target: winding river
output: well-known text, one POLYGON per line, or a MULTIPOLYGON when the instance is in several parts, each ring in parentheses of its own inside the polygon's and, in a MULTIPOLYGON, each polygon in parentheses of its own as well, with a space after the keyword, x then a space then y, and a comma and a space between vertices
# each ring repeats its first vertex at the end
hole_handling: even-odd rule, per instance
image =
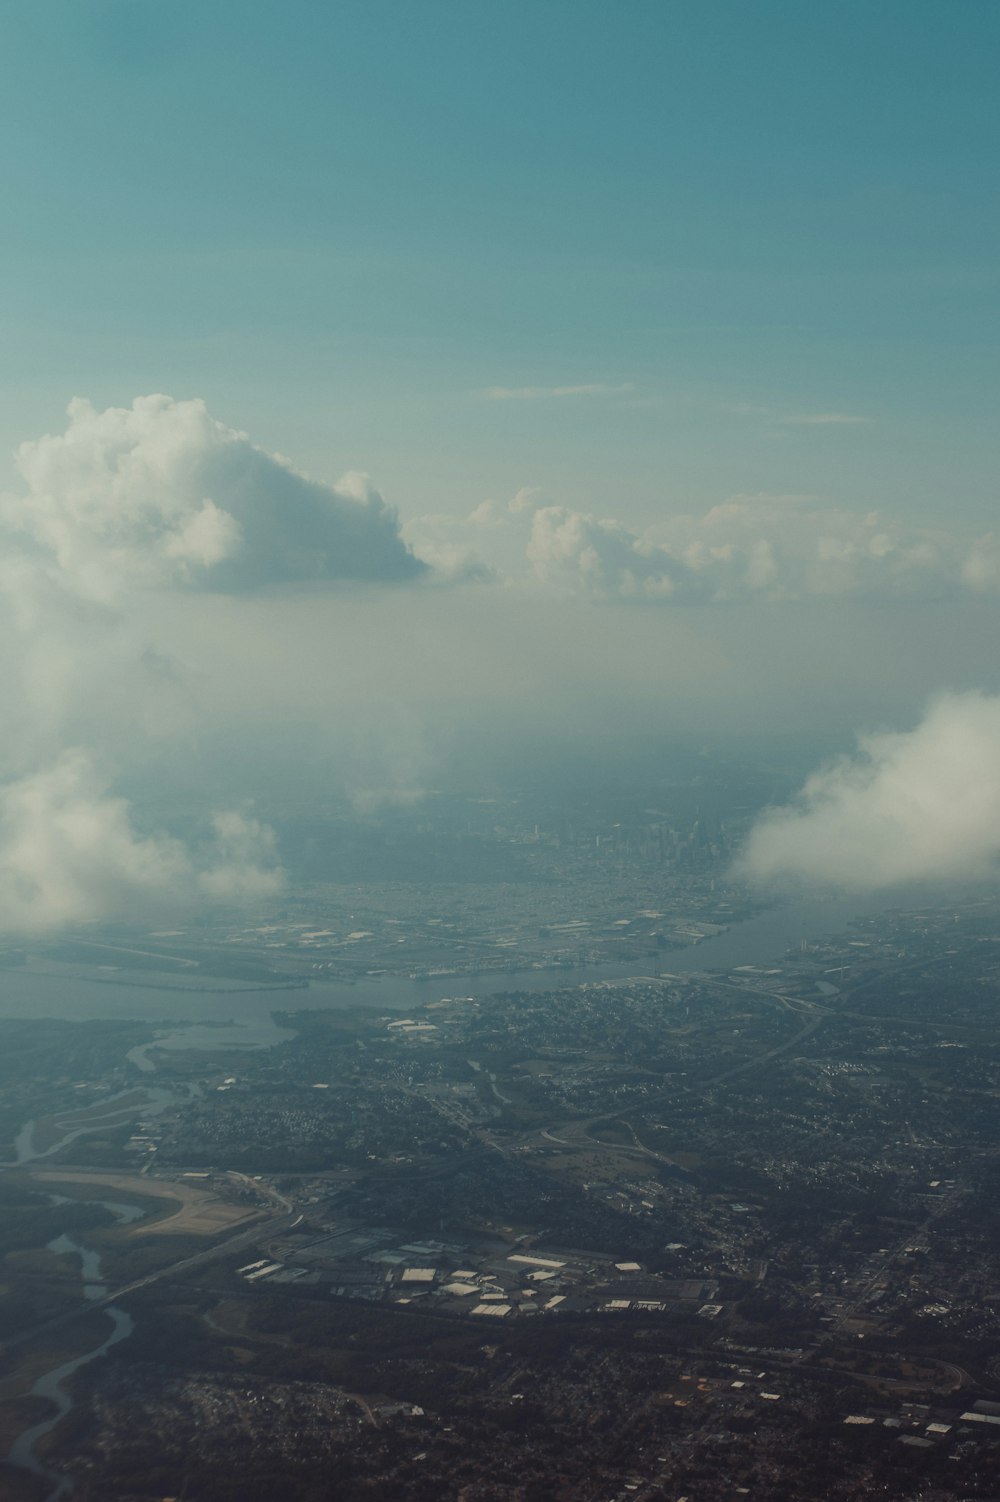
MULTIPOLYGON (((83 1122, 67 1130, 46 1148, 38 1148, 35 1141, 36 1120, 30 1120, 21 1127, 14 1140, 16 1166, 21 1166, 52 1156, 80 1137, 133 1119, 136 1113, 134 1104, 124 1106, 116 1113, 112 1108, 115 1101, 129 1098, 134 1102, 135 1089, 128 1088, 98 1101, 88 1108, 96 1118, 92 1123, 83 1122)), ((141 1107, 144 1116, 157 1114, 178 1099, 175 1093, 162 1088, 142 1086, 147 1101, 141 1107)), ((57 1113, 56 1120, 61 1115, 78 1117, 86 1113, 84 1108, 57 1113)))
MULTIPOLYGON (((52 1369, 37 1379, 30 1391, 30 1396, 45 1399, 56 1408, 52 1414, 21 1433, 9 1452, 8 1463, 31 1472, 49 1485, 46 1502, 54 1502, 70 1494, 73 1485, 70 1479, 50 1469, 37 1455, 38 1443, 54 1429, 73 1406, 73 1400, 67 1389, 69 1381, 79 1369, 104 1355, 109 1349, 132 1333, 135 1324, 127 1312, 113 1305, 105 1309, 112 1322, 111 1329, 103 1340, 90 1350, 52 1369)), ((72 1255, 79 1258, 83 1297, 91 1302, 107 1297, 108 1288, 101 1278, 101 1259, 96 1251, 81 1244, 63 1232, 47 1243, 47 1249, 59 1255, 72 1255)), ((132 1223, 146 1213, 137 1206, 121 1202, 95 1199, 82 1202, 101 1205, 113 1214, 118 1224, 132 1223)), ((66 1197, 52 1194, 50 1198, 53 1204, 71 1203, 66 1197)))

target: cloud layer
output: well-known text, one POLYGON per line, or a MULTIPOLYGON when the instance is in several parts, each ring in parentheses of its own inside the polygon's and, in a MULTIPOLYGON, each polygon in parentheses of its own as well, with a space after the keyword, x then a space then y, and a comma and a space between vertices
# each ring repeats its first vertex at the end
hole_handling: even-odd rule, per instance
POLYGON ((596 598, 680 603, 698 601, 806 600, 813 598, 941 598, 966 592, 995 592, 1000 582, 1000 547, 992 535, 974 542, 951 534, 902 526, 881 516, 820 507, 809 497, 738 496, 700 517, 678 516, 640 535, 614 520, 600 519, 563 507, 542 506, 535 510, 526 553, 535 576, 543 585, 596 598))
POLYGON ((908 732, 860 736, 857 755, 839 760, 813 774, 791 806, 770 810, 755 824, 737 865, 737 874, 753 880, 817 884, 866 891, 913 883, 973 881, 996 876, 1000 859, 1000 697, 972 693, 942 696, 931 705, 920 725, 908 732))
MULTIPOLYGON (((904 713, 916 695, 990 663, 986 601, 1000 595, 1000 546, 821 506, 813 497, 739 496, 700 516, 673 516, 643 533, 524 488, 509 501, 471 501, 462 511, 400 519, 362 475, 322 485, 212 417, 201 402, 150 396, 105 411, 74 401, 64 431, 23 444, 16 455, 21 489, 0 500, 0 700, 0 930, 41 930, 98 918, 174 912, 186 902, 263 901, 282 881, 273 834, 243 811, 264 786, 284 805, 305 784, 360 808, 417 797, 455 746, 518 746, 634 729, 814 724, 817 715, 904 713), (651 610, 594 610, 593 601, 649 604, 651 610)), ((875 857, 854 859, 876 797, 893 792, 907 739, 873 738, 851 765, 820 774, 797 805, 763 822, 749 845, 746 868, 758 876, 807 871, 811 831, 823 822, 823 877, 871 886, 923 868, 902 814, 893 814, 875 857)), ((597 391, 558 388, 549 395, 591 396, 597 391)))

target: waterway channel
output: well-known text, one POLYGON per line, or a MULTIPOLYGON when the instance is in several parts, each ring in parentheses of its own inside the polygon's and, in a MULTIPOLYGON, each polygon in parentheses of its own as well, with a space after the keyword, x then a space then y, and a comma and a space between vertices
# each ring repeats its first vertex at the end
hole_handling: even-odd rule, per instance
MULTIPOLYGON (((103 1098, 88 1108, 71 1109, 58 1115, 72 1116, 78 1124, 67 1130, 47 1147, 38 1148, 35 1138, 37 1122, 34 1118, 24 1124, 15 1137, 15 1165, 22 1166, 52 1156, 81 1136, 135 1119, 135 1091, 129 1088, 103 1098), (116 1101, 130 1101, 117 1112, 113 1109, 116 1101), (95 1118, 89 1122, 79 1119, 89 1114, 95 1118)), ((153 1086, 144 1086, 143 1116, 154 1115, 176 1102, 178 1096, 175 1092, 153 1086)))
MULTIPOLYGON (((50 1486, 45 1502, 54 1502, 70 1494, 72 1487, 70 1479, 52 1470, 38 1457, 38 1445, 72 1409, 73 1401, 67 1385, 78 1370, 102 1356, 112 1347, 132 1334, 134 1322, 126 1311, 111 1304, 105 1310, 111 1321, 111 1329, 101 1341, 91 1349, 43 1374, 30 1389, 30 1397, 45 1399, 54 1406, 54 1412, 21 1433, 7 1456, 9 1464, 29 1471, 50 1486)), ((65 1232, 47 1242, 47 1249, 58 1255, 79 1257, 83 1299, 97 1301, 107 1297, 108 1287, 102 1280, 101 1259, 97 1251, 83 1245, 65 1232)), ((53 1194, 49 1196, 53 1204, 90 1203, 99 1205, 111 1212, 118 1224, 132 1223, 146 1213, 138 1206, 122 1202, 96 1199, 81 1201, 53 1194)))

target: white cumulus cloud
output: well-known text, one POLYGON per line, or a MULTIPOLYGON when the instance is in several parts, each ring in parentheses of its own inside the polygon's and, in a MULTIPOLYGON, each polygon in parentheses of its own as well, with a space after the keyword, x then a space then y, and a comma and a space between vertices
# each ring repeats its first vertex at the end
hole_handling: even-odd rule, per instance
POLYGON ((633 533, 613 520, 596 518, 562 507, 543 507, 535 511, 526 555, 537 579, 544 584, 597 597, 661 601, 698 598, 702 589, 686 564, 658 544, 633 533))
POLYGON ((276 893, 283 883, 272 832, 236 811, 216 815, 212 836, 197 857, 179 840, 166 834, 138 834, 127 800, 113 795, 85 752, 72 749, 47 768, 0 787, 0 931, 39 933, 79 922, 113 918, 141 919, 166 912, 183 913, 202 899, 231 903, 257 899, 276 893))
POLYGON ((658 600, 662 602, 837 599, 944 598, 970 592, 995 593, 1000 587, 1000 544, 990 535, 975 542, 945 531, 914 528, 879 515, 821 506, 812 497, 737 496, 700 515, 676 515, 640 534, 614 520, 598 518, 563 507, 538 507, 525 553, 538 581, 603 599, 658 600))
POLYGON ((306 580, 405 580, 425 570, 401 539, 397 514, 362 475, 349 474, 334 486, 310 480, 283 458, 255 446, 246 435, 214 419, 200 400, 178 401, 163 395, 137 397, 130 407, 99 411, 81 398, 70 403, 66 431, 21 444, 15 457, 25 490, 4 498, 0 519, 69 585, 90 598, 114 601, 124 589, 147 586, 181 586, 234 592, 272 583, 306 580))
POLYGON ((815 773, 790 805, 767 811, 752 830, 736 866, 737 873, 752 880, 832 885, 864 891, 912 883, 977 880, 996 876, 1000 859, 1000 697, 968 693, 943 695, 932 704, 920 724, 908 732, 862 735, 855 755, 839 759, 815 773))
POLYGON ((427 565, 434 581, 443 583, 488 582, 497 580, 498 570, 483 558, 481 549, 484 539, 491 539, 495 548, 498 540, 495 534, 501 533, 510 525, 507 511, 488 499, 478 503, 468 514, 432 513, 410 518, 402 528, 402 536, 417 558, 427 565))

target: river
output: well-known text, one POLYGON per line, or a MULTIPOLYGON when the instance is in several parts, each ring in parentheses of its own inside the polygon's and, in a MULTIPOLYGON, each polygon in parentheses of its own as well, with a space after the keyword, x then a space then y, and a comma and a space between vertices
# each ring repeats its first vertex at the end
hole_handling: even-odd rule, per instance
MULTIPOLYGON (((78 1370, 102 1356, 112 1347, 132 1333, 135 1324, 127 1312, 113 1305, 105 1309, 113 1324, 106 1337, 90 1350, 52 1369, 37 1379, 30 1391, 31 1396, 48 1400, 56 1411, 21 1433, 10 1450, 8 1460, 11 1465, 27 1470, 49 1485, 46 1502, 54 1502, 70 1494, 72 1487, 70 1479, 50 1469, 38 1457, 37 1446, 74 1406, 66 1385, 78 1370)), ((97 1252, 64 1233, 47 1242, 47 1249, 59 1255, 71 1255, 79 1258, 83 1298, 92 1301, 106 1298, 108 1290, 101 1276, 101 1259, 97 1252)), ((142 1217, 145 1212, 137 1206, 117 1201, 94 1200, 83 1202, 99 1204, 111 1212, 119 1224, 126 1224, 142 1217)), ((53 1203, 81 1203, 53 1193, 49 1197, 53 1203)))
POLYGON ((730 969, 739 964, 759 964, 777 960, 803 941, 840 933, 855 919, 867 916, 889 905, 888 897, 805 901, 766 912, 703 942, 635 961, 545 970, 532 969, 436 977, 416 981, 405 975, 368 977, 353 984, 316 980, 306 988, 198 992, 123 984, 82 984, 71 976, 10 969, 0 971, 0 1019, 44 1016, 71 1020, 134 1019, 157 1025, 155 1044, 138 1045, 129 1056, 141 1070, 153 1071, 150 1048, 212 1050, 270 1047, 293 1035, 274 1021, 275 1012, 362 1008, 388 1012, 407 1012, 449 994, 484 997, 507 990, 542 991, 594 981, 649 974, 654 965, 677 974, 730 969))
MULTIPOLYGON (((131 1087, 104 1098, 89 1107, 77 1107, 56 1115, 55 1120, 61 1115, 72 1116, 78 1122, 45 1148, 38 1148, 35 1141, 36 1119, 30 1120, 23 1125, 15 1137, 15 1165, 21 1166, 55 1154, 81 1136, 132 1120, 136 1114, 134 1102, 135 1092, 131 1087), (112 1109, 115 1102, 124 1099, 132 1101, 117 1112, 112 1109), (94 1121, 79 1121, 80 1116, 93 1115, 94 1121)), ((178 1100, 176 1092, 144 1085, 145 1100, 142 1106, 142 1116, 155 1115, 178 1100)))

